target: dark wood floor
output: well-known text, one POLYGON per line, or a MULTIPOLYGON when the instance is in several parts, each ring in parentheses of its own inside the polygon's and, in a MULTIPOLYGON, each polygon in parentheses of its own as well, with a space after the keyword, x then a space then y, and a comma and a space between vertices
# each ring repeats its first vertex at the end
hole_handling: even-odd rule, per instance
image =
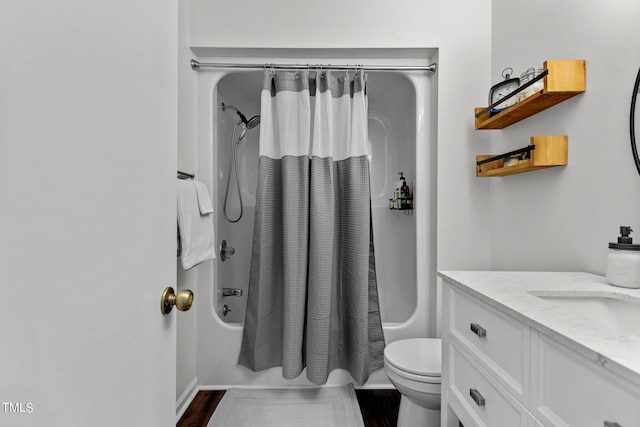
MULTIPOLYGON (((356 393, 363 418, 365 427, 396 427, 400 398, 400 393, 392 389, 388 390, 384 390, 356 390, 356 393)), ((219 402, 224 394, 224 391, 199 391, 194 399, 178 423, 176 427, 206 427, 207 424, 219 402)))

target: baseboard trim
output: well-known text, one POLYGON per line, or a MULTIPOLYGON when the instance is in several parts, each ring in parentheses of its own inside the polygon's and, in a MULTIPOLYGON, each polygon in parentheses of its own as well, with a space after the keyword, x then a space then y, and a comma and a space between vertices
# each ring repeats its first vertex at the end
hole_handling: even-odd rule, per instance
POLYGON ((197 394, 199 390, 198 385, 198 380, 196 376, 193 380, 178 399, 176 403, 176 424, 184 414, 191 403, 197 394))

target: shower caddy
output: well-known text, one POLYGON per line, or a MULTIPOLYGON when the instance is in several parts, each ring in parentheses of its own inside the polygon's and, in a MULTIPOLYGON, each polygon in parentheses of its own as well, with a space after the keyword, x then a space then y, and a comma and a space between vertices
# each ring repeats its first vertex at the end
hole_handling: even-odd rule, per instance
MULTIPOLYGON (((511 94, 512 97, 540 79, 544 78, 544 89, 530 96, 510 107, 490 117, 490 110, 492 106, 475 109, 475 130, 502 129, 586 91, 586 69, 585 60, 546 60, 544 64, 544 71, 537 77, 511 94)), ((531 145, 511 152, 495 156, 491 155, 482 155, 476 156, 476 176, 485 177, 504 176, 567 164, 567 154, 568 136, 531 136, 531 145), (527 153, 524 159, 511 166, 504 166, 504 162, 507 157, 522 153, 527 153)))

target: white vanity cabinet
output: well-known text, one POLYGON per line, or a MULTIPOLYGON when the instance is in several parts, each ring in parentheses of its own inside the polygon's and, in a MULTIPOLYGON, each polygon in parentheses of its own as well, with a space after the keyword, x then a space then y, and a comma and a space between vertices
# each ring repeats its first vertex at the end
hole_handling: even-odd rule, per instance
POLYGON ((443 275, 442 312, 443 363, 442 370, 442 427, 459 427, 459 422, 468 427, 640 427, 640 385, 604 367, 604 358, 598 363, 561 342, 560 335, 536 329, 535 323, 513 315, 499 303, 494 304, 484 296, 458 282, 449 281, 443 275))

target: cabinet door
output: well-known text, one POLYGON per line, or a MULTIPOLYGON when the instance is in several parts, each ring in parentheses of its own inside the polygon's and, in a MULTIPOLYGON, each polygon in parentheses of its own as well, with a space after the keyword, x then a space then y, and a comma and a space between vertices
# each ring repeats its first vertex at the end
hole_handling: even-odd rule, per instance
POLYGON ((623 427, 640 427, 640 390, 620 376, 615 375, 599 364, 573 351, 543 335, 538 333, 537 345, 538 349, 533 373, 537 379, 533 383, 533 414, 546 426, 556 426, 603 427, 605 421, 618 424, 623 427))

